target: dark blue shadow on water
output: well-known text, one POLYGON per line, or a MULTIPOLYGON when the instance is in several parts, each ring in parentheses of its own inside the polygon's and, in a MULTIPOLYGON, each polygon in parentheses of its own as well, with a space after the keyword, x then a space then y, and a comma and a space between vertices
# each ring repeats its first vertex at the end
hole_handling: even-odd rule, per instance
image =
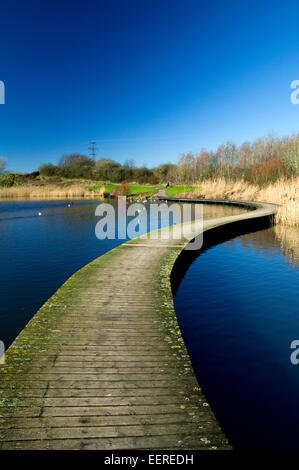
POLYGON ((175 307, 182 332, 197 378, 223 429, 235 448, 244 449, 299 449, 299 367, 292 364, 290 360, 291 351, 290 344, 294 339, 299 339, 299 271, 297 262, 287 257, 282 251, 274 227, 241 236, 209 248, 198 257, 190 261, 189 269, 184 268, 183 279, 176 286, 175 307))

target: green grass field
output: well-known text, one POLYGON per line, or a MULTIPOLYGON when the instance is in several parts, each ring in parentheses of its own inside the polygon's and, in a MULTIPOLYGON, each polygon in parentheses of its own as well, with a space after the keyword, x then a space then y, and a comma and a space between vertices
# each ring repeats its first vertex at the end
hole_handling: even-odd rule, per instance
POLYGON ((166 187, 165 192, 166 196, 173 197, 179 194, 187 192, 191 192, 195 190, 197 188, 194 186, 171 186, 167 188, 166 187))
POLYGON ((157 189, 155 188, 143 185, 134 184, 130 184, 128 185, 129 189, 129 195, 136 195, 141 194, 145 196, 150 196, 156 193, 157 191, 157 189))
MULTIPOLYGON (((136 196, 140 195, 149 197, 156 193, 157 191, 156 187, 151 187, 146 185, 136 184, 128 184, 128 196, 136 196)), ((114 191, 120 188, 120 184, 106 183, 98 183, 88 187, 92 191, 99 191, 104 185, 105 189, 105 194, 108 196, 114 191)))
MULTIPOLYGON (((141 195, 145 197, 150 197, 157 193, 157 188, 165 188, 165 185, 157 185, 153 187, 146 185, 136 184, 130 183, 132 184, 128 184, 128 191, 127 196, 131 197, 141 195)), ((182 193, 195 191, 196 187, 194 186, 179 185, 177 186, 171 186, 165 189, 165 194, 170 197, 174 197, 182 193)), ((114 191, 120 188, 120 184, 106 183, 98 183, 88 187, 92 191, 99 191, 104 185, 105 189, 105 195, 108 196, 114 191)))

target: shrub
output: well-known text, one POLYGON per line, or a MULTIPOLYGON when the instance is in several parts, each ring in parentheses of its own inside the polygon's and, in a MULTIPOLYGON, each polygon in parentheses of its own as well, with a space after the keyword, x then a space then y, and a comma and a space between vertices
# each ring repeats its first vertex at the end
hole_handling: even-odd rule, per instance
POLYGON ((253 168, 249 174, 248 173, 247 179, 250 183, 255 184, 262 186, 271 183, 273 183, 284 175, 285 175, 286 171, 284 164, 278 160, 270 160, 270 161, 263 163, 258 164, 257 166, 253 168))
POLYGON ((121 177, 122 175, 120 173, 121 165, 111 159, 106 159, 102 158, 96 162, 95 163, 93 170, 93 176, 96 180, 105 181, 112 181, 117 182, 121 181, 121 177))
POLYGON ((128 184, 126 182, 122 182, 124 183, 121 183, 119 187, 119 191, 120 195, 125 196, 127 196, 129 191, 128 184))
POLYGON ((0 186, 3 187, 11 187, 18 183, 18 174, 8 173, 3 175, 0 178, 0 186))
POLYGON ((63 155, 60 160, 59 165, 59 171, 61 175, 67 178, 92 178, 93 172, 95 165, 95 161, 87 156, 74 153, 76 154, 63 155))
POLYGON ((58 176, 59 174, 59 168, 56 166, 50 163, 46 164, 42 164, 44 165, 40 166, 39 171, 41 176, 51 177, 52 176, 58 176))

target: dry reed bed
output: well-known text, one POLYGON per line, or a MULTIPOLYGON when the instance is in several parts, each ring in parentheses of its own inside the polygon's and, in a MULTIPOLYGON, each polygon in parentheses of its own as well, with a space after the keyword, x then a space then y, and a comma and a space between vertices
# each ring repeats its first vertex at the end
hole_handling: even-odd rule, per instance
POLYGON ((79 184, 66 187, 60 187, 55 185, 39 186, 31 185, 27 185, 5 188, 0 188, 0 199, 15 199, 19 198, 40 199, 56 199, 63 198, 69 199, 76 198, 101 198, 104 196, 105 188, 103 187, 96 191, 90 191, 88 187, 79 184))
POLYGON ((219 199, 234 199, 248 201, 252 201, 267 202, 281 205, 276 216, 276 222, 283 225, 299 227, 299 177, 291 179, 282 179, 264 188, 249 184, 243 180, 239 181, 227 181, 223 179, 208 180, 202 181, 198 183, 198 189, 191 193, 184 193, 180 196, 189 197, 197 197, 219 199))

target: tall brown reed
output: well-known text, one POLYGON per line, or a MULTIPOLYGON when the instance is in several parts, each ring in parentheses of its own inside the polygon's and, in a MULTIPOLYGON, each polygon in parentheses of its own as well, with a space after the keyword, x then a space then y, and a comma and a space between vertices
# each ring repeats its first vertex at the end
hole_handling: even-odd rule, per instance
POLYGON ((217 199, 239 199, 237 200, 268 202, 281 205, 275 218, 277 223, 290 226, 299 227, 299 176, 291 179, 281 179, 263 188, 248 183, 243 180, 237 181, 227 180, 220 178, 212 180, 206 180, 198 182, 198 186, 196 190, 191 193, 182 194, 186 197, 197 197, 217 199))
POLYGON ((77 184, 78 185, 66 186, 64 187, 53 185, 42 186, 30 185, 15 186, 6 188, 0 188, 0 199, 16 199, 20 198, 37 199, 57 199, 64 198, 68 199, 77 198, 103 198, 105 190, 103 186, 98 190, 91 190, 87 187, 83 185, 77 184))

